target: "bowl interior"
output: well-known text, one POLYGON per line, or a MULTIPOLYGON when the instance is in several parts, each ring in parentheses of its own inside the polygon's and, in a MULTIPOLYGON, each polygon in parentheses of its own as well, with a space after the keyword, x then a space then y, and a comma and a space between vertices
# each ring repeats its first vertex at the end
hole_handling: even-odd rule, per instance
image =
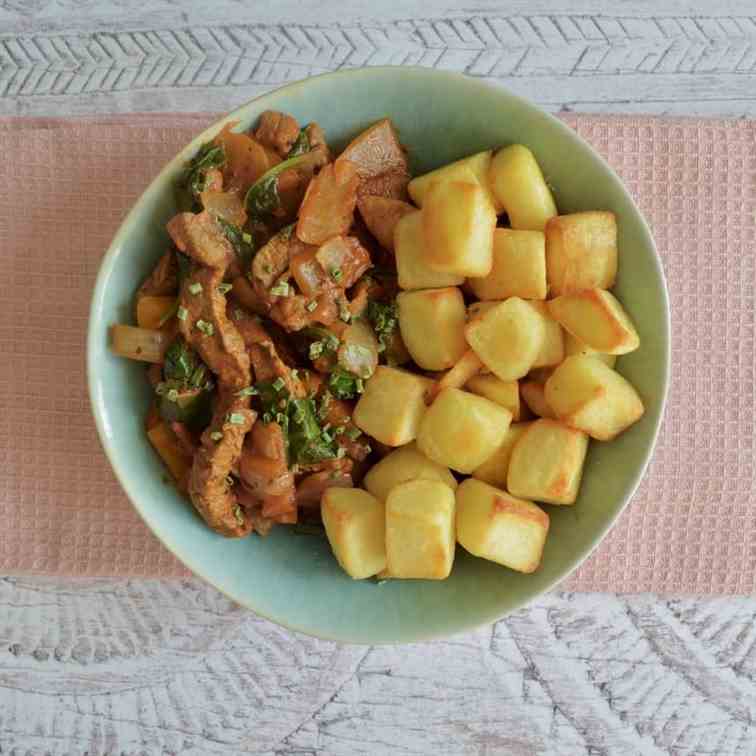
POLYGON ((144 193, 118 232, 102 264, 92 305, 88 350, 88 366, 92 405, 105 450, 126 492, 151 529, 187 566, 243 605, 278 623, 320 637, 368 643, 410 641, 441 636, 490 622, 533 598, 567 575, 599 541, 637 486, 654 444, 666 392, 668 365, 668 306, 662 271, 647 226, 617 178, 584 142, 558 121, 503 90, 457 75, 421 69, 374 68, 327 75, 291 85, 245 105, 199 137, 171 162, 144 193), (277 529, 266 539, 227 540, 211 532, 165 480, 165 472, 144 435, 143 419, 150 397, 142 366, 109 354, 107 332, 111 323, 130 322, 134 291, 165 248, 164 224, 176 210, 172 187, 186 160, 229 119, 250 127, 264 109, 289 111, 302 122, 318 121, 337 148, 379 117, 391 116, 408 150, 416 174, 480 150, 519 141, 531 147, 555 191, 560 213, 603 208, 616 212, 619 224, 620 268, 616 292, 637 324, 643 347, 619 360, 618 369, 637 387, 648 409, 643 419, 611 444, 591 444, 579 500, 574 507, 547 507, 552 525, 540 571, 526 577, 458 550, 452 576, 447 581, 352 581, 338 567, 324 539, 277 529))

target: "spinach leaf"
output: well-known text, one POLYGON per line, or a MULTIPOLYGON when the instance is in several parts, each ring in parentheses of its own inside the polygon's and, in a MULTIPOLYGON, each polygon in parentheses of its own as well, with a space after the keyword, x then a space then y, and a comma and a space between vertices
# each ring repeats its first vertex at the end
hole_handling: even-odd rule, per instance
POLYGON ((206 171, 212 167, 222 167, 226 161, 225 151, 222 145, 217 145, 210 141, 201 146, 198 152, 190 162, 185 171, 182 182, 194 198, 198 198, 205 187, 206 171))
POLYGON ((364 389, 364 383, 362 378, 340 367, 336 367, 330 374, 328 382, 328 389, 333 396, 339 399, 350 399, 362 393, 364 389))
POLYGON ((166 352, 163 367, 163 376, 165 381, 176 382, 180 387, 199 388, 206 384, 209 376, 208 369, 196 353, 186 342, 183 338, 179 337, 171 344, 166 352))
POLYGON ((236 253, 242 267, 245 271, 249 269, 255 252, 256 251, 252 235, 235 225, 216 215, 216 220, 226 237, 233 247, 236 253))
POLYGON ((249 189, 245 198, 245 206, 251 218, 259 218, 274 211, 280 207, 280 197, 278 191, 278 180, 281 173, 292 168, 301 163, 307 158, 307 153, 284 160, 271 168, 256 181, 249 189))
POLYGON ((305 154, 310 151, 311 147, 309 138, 305 129, 301 129, 292 147, 286 158, 290 158, 305 154))
POLYGON ((390 344, 394 333, 398 325, 398 309, 395 301, 385 303, 371 300, 368 304, 367 313, 367 317, 373 328, 378 339, 378 352, 384 352, 390 344))

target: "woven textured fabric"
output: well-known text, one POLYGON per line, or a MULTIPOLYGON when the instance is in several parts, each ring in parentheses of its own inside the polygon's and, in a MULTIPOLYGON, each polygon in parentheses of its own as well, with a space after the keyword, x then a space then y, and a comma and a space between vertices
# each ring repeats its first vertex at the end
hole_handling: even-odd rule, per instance
MULTIPOLYGON (((99 446, 89 408, 85 382, 85 332, 90 297, 99 262, 123 216, 153 176, 212 117, 151 115, 76 121, 0 119, 0 150, 14 158, 0 163, 0 280, 4 281, 0 309, 0 473, 0 573, 106 576, 181 576, 187 573, 147 530, 122 493, 99 446)), ((564 119, 598 150, 620 174, 651 223, 668 278, 673 318, 673 371, 669 402, 654 460, 635 498, 600 547, 563 586, 570 589, 633 592, 752 593, 756 585, 756 480, 754 476, 756 267, 756 122, 569 115, 564 119)))

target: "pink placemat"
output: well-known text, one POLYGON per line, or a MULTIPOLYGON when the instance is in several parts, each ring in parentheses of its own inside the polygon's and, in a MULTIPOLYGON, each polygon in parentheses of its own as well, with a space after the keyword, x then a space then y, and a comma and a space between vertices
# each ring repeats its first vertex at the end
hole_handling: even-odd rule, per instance
MULTIPOLYGON (((182 576, 188 574, 146 529, 121 491, 100 448, 90 415, 85 382, 85 332, 90 295, 100 260, 124 214, 162 165, 212 118, 207 115, 144 115, 83 120, 0 120, 0 355, 0 572, 82 576, 182 576)), ((756 481, 754 477, 756 265, 756 122, 568 115, 564 120, 592 144, 622 176, 653 228, 669 282, 673 321, 673 373, 669 404, 654 461, 631 505, 595 554, 563 585, 570 589, 630 592, 753 593, 756 583, 756 481)))

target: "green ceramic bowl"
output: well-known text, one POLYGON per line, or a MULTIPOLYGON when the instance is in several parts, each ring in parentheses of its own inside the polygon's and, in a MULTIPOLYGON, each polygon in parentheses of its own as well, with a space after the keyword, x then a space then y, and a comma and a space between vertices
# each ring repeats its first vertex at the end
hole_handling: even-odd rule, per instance
POLYGON ((88 377, 92 406, 102 444, 123 487, 141 516, 160 540, 195 573, 244 606, 277 623, 322 638, 365 643, 408 642, 445 636, 496 620, 544 592, 568 575, 600 541, 634 492, 650 458, 658 430, 667 388, 669 357, 669 313, 663 273, 649 229, 619 179, 584 141, 554 118, 504 90, 458 75, 417 68, 367 68, 320 76, 285 87, 246 104, 204 132, 171 161, 146 190, 119 229, 101 265, 92 302, 88 338, 88 377), (552 523, 541 568, 534 575, 522 575, 471 556, 459 547, 451 578, 445 581, 352 581, 338 567, 324 538, 294 534, 283 526, 264 539, 227 540, 208 529, 183 498, 164 482, 165 471, 145 437, 142 421, 151 396, 142 366, 109 354, 108 329, 112 323, 131 321, 133 293, 166 247, 165 223, 175 211, 172 185, 195 150, 232 119, 247 128, 268 108, 289 112, 301 121, 318 121, 337 148, 380 117, 391 116, 410 155, 415 175, 483 149, 518 142, 530 146, 553 187, 561 213, 595 209, 613 210, 619 219, 620 269, 616 291, 638 326, 642 347, 619 360, 618 369, 637 387, 647 407, 645 417, 613 443, 591 444, 580 494, 575 507, 547 507, 552 523))

